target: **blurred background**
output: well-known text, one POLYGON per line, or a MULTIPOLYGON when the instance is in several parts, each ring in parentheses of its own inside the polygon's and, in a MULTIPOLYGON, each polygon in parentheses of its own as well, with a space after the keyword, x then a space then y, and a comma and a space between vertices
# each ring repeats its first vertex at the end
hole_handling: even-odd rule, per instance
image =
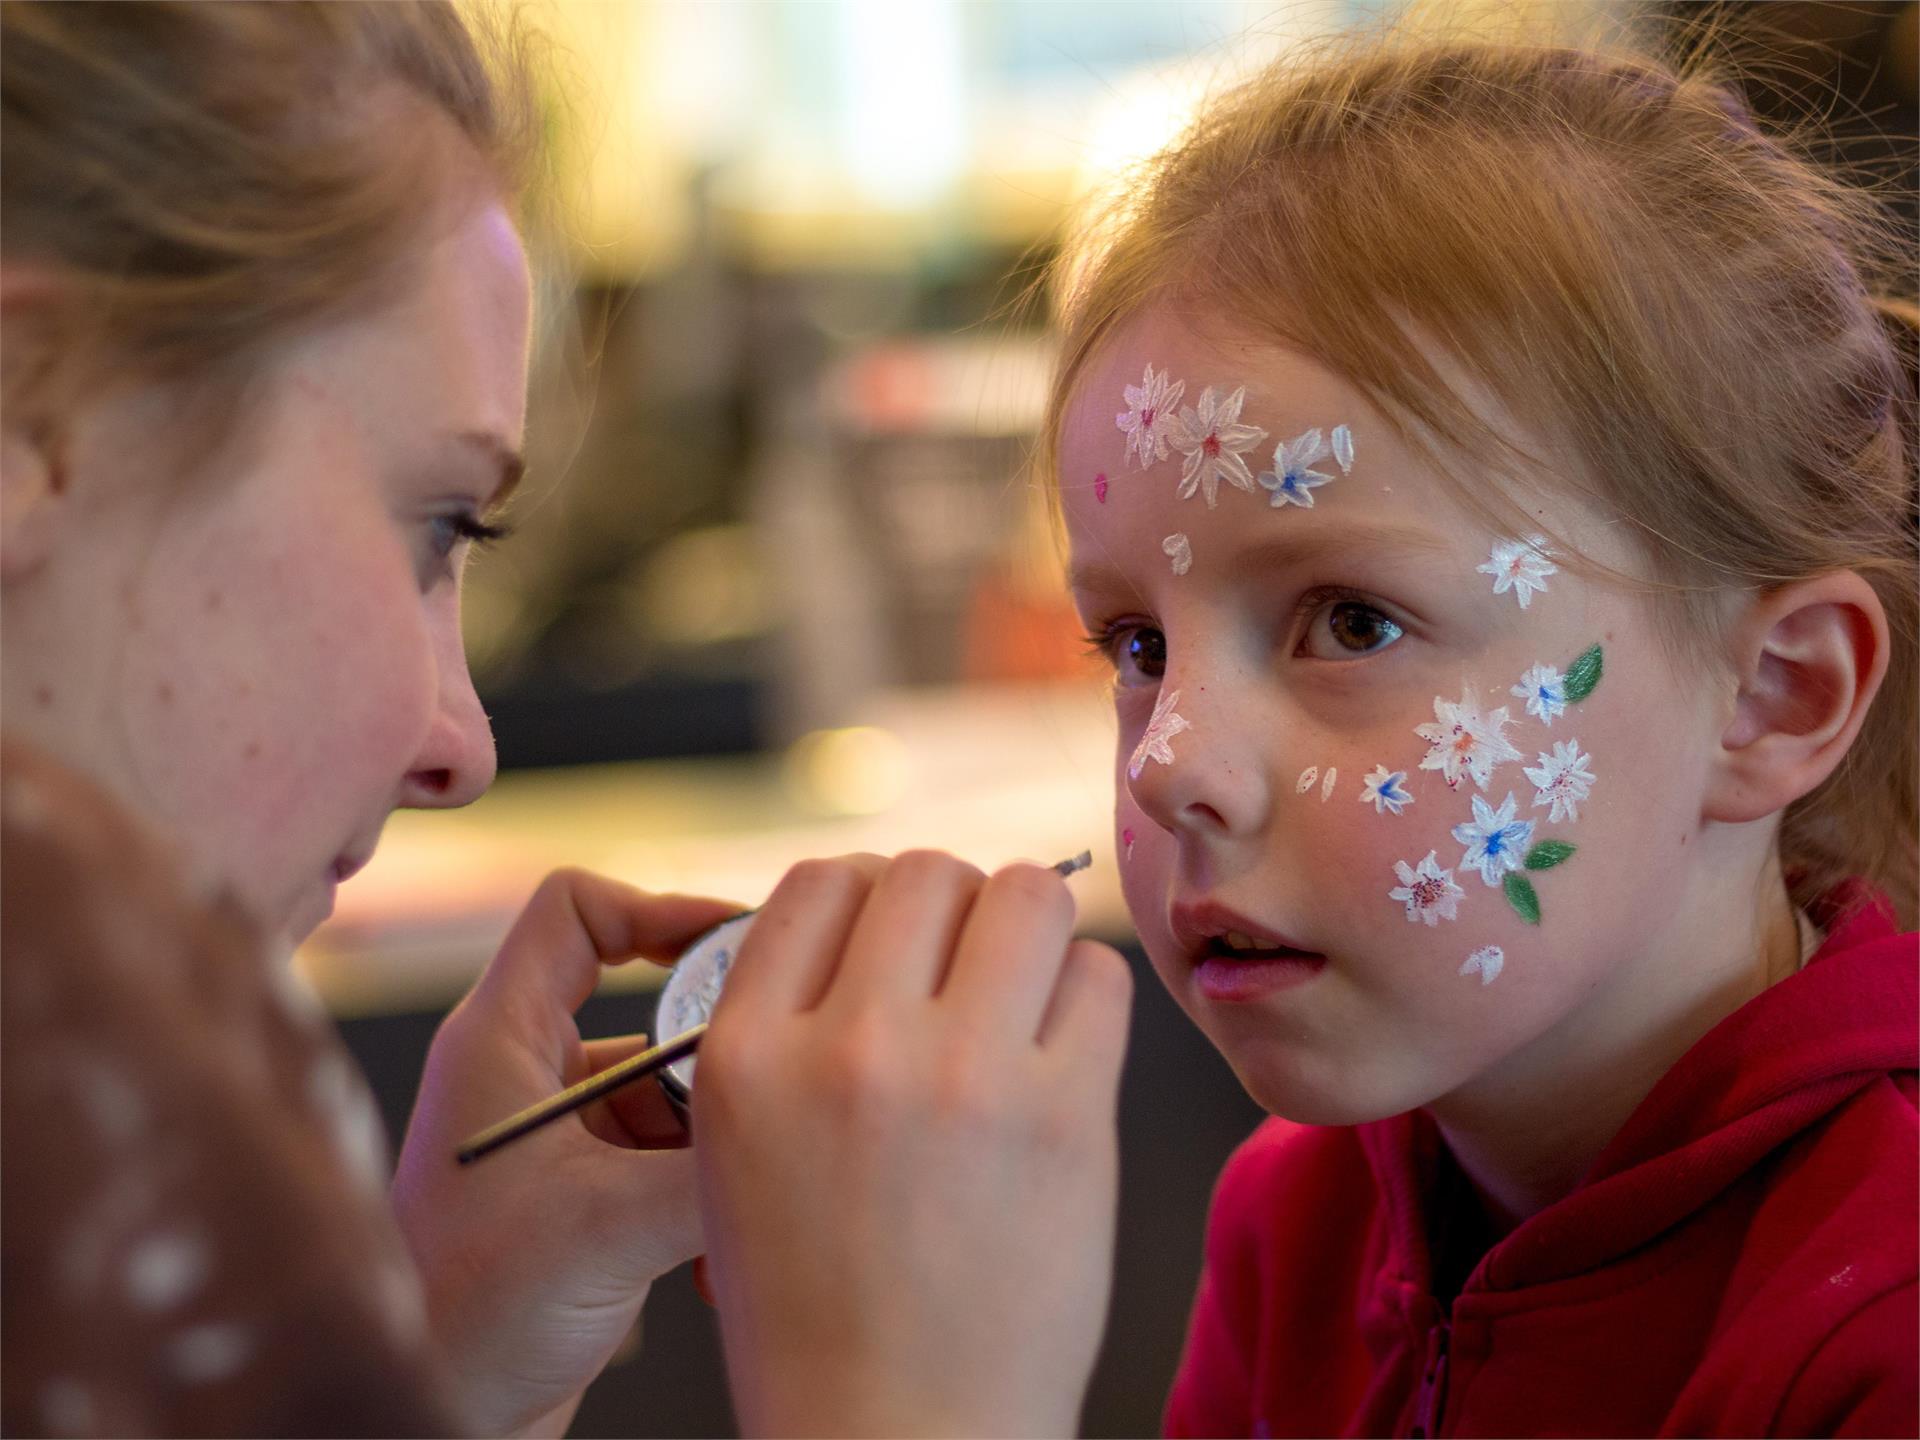
MULTIPOLYGON (((510 542, 474 560, 465 587, 470 656, 500 746, 500 783, 468 811, 396 815, 378 856, 300 959, 373 1078, 397 1137, 436 1021, 476 974, 543 873, 580 864, 642 885, 758 901, 797 858, 936 845, 985 866, 1094 850, 1095 869, 1075 880, 1085 929, 1128 948, 1140 980, 1123 1110, 1121 1254, 1108 1339, 1083 1421, 1089 1435, 1151 1434, 1178 1354, 1213 1176, 1260 1115, 1144 967, 1120 901, 1110 825, 1113 732, 1102 672, 1084 653, 1029 455, 1046 392, 1048 298, 1035 287, 1055 237, 1174 135, 1209 91, 1315 37, 1379 21, 1573 33, 1601 24, 1667 35, 1702 22, 1702 6, 1566 0, 1397 7, 1340 0, 1078 3, 1074 0, 540 0, 514 7, 543 39, 544 290, 526 484, 510 542)), ((1914 222, 1915 3, 1715 6, 1761 49, 1745 61, 1756 107, 1779 119, 1809 119, 1914 222)), ((655 1288, 640 1345, 590 1392, 574 1434, 731 1434, 714 1324, 683 1273, 655 1288)), ((638 964, 614 973, 581 1018, 588 1035, 648 1028, 659 971, 638 964)))

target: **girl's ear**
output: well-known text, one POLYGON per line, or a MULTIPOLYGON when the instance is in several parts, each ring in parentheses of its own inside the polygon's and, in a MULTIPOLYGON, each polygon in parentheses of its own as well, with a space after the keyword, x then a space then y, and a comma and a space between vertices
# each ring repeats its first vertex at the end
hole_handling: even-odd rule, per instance
POLYGON ((1734 660, 1738 685, 1733 716, 1722 734, 1705 800, 1703 818, 1733 823, 1765 818, 1812 791, 1841 764, 1887 671, 1890 641, 1885 610, 1871 585, 1854 571, 1838 571, 1782 586, 1759 595, 1734 627, 1734 660))
POLYGON ((0 263, 0 336, 4 336, 4 394, 0 394, 0 584, 9 585, 37 571, 51 549, 66 496, 55 452, 55 430, 30 394, 32 380, 45 371, 40 322, 51 287, 42 273, 0 263))

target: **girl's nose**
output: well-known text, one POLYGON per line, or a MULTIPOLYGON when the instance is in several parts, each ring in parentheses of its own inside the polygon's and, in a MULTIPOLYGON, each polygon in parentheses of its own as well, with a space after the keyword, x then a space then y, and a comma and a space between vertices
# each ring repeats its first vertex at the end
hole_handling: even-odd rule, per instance
POLYGON ((469 804, 484 794, 496 777, 497 759, 490 724, 479 701, 463 656, 457 656, 453 664, 443 668, 442 690, 428 734, 406 776, 401 804, 408 808, 453 808, 469 804))
POLYGON ((1188 724, 1167 740, 1173 756, 1171 763, 1148 757, 1136 777, 1129 768, 1127 782, 1131 795, 1149 818, 1165 829, 1202 837, 1225 838, 1256 833, 1267 821, 1271 791, 1258 736, 1241 732, 1248 727, 1235 724, 1233 707, 1219 704, 1212 696, 1191 688, 1183 690, 1176 710, 1188 724))

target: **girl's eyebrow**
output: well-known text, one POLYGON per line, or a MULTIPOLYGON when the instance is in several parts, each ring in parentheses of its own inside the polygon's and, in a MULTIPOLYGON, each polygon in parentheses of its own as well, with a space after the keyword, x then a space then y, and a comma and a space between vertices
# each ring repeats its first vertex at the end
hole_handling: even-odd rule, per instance
MULTIPOLYGON (((1380 554, 1416 556, 1448 553, 1453 547, 1434 530, 1409 526, 1351 523, 1272 535, 1235 549, 1225 565, 1229 574, 1259 573, 1301 564, 1329 555, 1380 554)), ((1069 587, 1076 592, 1133 592, 1137 586, 1116 567, 1099 560, 1073 566, 1068 575, 1069 587)))

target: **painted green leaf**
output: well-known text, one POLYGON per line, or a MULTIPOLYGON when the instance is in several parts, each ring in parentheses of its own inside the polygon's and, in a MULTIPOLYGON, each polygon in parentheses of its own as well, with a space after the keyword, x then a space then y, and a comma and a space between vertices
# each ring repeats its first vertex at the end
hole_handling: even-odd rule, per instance
POLYGON ((1562 863, 1574 854, 1577 847, 1567 842, 1549 839, 1538 842, 1526 854, 1523 862, 1526 869, 1536 871, 1550 869, 1562 863))
POLYGON ((1588 697, 1597 686, 1602 676, 1603 665, 1601 645, 1595 644, 1579 656, 1567 670, 1564 681, 1564 698, 1569 702, 1581 701, 1588 697))
POLYGON ((1505 877, 1504 890, 1507 898, 1518 915, 1527 923, 1538 925, 1541 913, 1538 896, 1532 883, 1522 874, 1510 873, 1505 877))

